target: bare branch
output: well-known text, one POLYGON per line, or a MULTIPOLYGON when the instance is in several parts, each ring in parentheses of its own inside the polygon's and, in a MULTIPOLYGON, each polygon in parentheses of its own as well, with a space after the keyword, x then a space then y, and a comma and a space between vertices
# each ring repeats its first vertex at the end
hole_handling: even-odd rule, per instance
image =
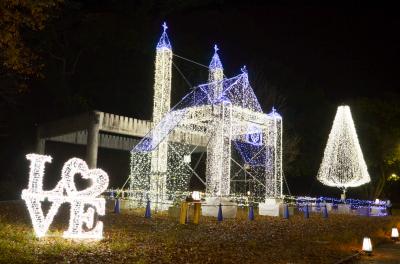
POLYGON ((57 60, 61 61, 62 65, 62 71, 64 75, 66 72, 66 59, 62 57, 60 57, 56 55, 50 51, 49 50, 49 54, 52 55, 50 56, 57 60))
POLYGON ((68 72, 66 72, 66 74, 71 75, 75 74, 76 67, 78 62, 79 62, 81 55, 82 54, 84 49, 80 49, 76 57, 72 66, 72 69, 68 72))

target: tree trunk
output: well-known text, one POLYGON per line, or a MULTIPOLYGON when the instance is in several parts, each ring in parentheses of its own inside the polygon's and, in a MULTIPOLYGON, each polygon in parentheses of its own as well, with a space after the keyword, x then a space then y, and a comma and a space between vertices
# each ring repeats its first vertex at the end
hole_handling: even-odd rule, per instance
POLYGON ((383 165, 380 165, 380 176, 376 187, 375 188, 374 194, 374 198, 379 198, 382 193, 383 190, 386 183, 386 175, 384 170, 383 165))

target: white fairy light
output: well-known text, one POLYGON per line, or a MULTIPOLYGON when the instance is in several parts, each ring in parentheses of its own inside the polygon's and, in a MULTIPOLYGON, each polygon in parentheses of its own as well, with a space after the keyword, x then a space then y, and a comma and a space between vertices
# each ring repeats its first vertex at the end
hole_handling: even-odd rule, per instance
POLYGON ((399 233, 397 228, 395 227, 393 227, 391 231, 391 237, 392 239, 396 239, 396 241, 399 237, 399 233))
POLYGON ((189 155, 185 155, 183 156, 184 160, 183 158, 184 163, 190 164, 191 160, 191 156, 189 155))
POLYGON ((339 106, 332 127, 324 153, 323 159, 317 177, 319 181, 326 185, 343 189, 345 193, 347 187, 356 187, 366 183, 370 182, 370 177, 363 156, 356 132, 349 106, 339 106))
POLYGON ((192 199, 196 201, 200 201, 201 199, 201 195, 199 191, 193 191, 191 197, 192 195, 192 199))
POLYGON ((24 199, 31 217, 34 230, 37 237, 44 237, 55 216, 62 203, 71 203, 69 227, 68 231, 64 232, 64 238, 79 238, 102 239, 103 223, 98 220, 94 228, 94 215, 105 215, 105 198, 95 198, 107 189, 109 181, 108 175, 102 169, 89 169, 85 161, 77 158, 72 158, 65 163, 62 170, 62 178, 53 190, 47 191, 43 191, 43 181, 45 165, 46 162, 51 162, 51 157, 49 156, 34 154, 27 154, 27 159, 31 161, 30 168, 28 189, 22 190, 22 199, 24 199), (92 185, 86 189, 81 191, 77 191, 74 181, 74 174, 80 174, 82 178, 90 180, 92 185), (41 202, 46 200, 52 203, 46 216, 45 217, 41 206, 41 202), (91 230, 87 231, 83 231, 83 224, 91 230), (83 209, 87 207, 86 211, 83 209))
POLYGON ((365 237, 364 236, 363 241, 362 249, 365 253, 370 254, 372 253, 372 246, 371 239, 369 237, 365 237))

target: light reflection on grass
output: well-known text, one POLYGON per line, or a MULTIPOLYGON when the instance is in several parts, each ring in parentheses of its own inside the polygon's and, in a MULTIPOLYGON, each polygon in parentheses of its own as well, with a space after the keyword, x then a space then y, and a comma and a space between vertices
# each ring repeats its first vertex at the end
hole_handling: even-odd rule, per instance
POLYGON ((35 238, 25 206, 21 203, 3 204, 0 208, 0 263, 92 263, 213 263, 217 262, 228 263, 234 262, 245 263, 331 263, 360 249, 362 236, 369 235, 374 243, 388 240, 391 226, 400 222, 400 217, 373 218, 330 214, 328 220, 312 213, 310 219, 304 219, 301 214, 295 215, 288 220, 263 216, 256 216, 256 220, 251 222, 247 220, 247 214, 245 210, 240 211, 237 219, 227 219, 220 223, 214 218, 202 217, 200 225, 179 225, 177 219, 170 218, 167 214, 153 214, 151 219, 144 219, 144 210, 134 210, 117 215, 109 211, 104 219, 104 240, 88 243, 63 239, 61 236, 68 226, 68 207, 64 208, 50 228, 50 237, 39 239, 35 238))

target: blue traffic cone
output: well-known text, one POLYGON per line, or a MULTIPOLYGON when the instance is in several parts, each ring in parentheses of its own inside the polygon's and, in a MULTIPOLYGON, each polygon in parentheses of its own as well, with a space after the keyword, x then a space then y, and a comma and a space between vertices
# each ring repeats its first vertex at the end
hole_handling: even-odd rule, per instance
POLYGON ((145 213, 145 218, 149 218, 147 219, 151 218, 151 213, 150 200, 148 200, 147 203, 145 213))
POLYGON ((217 219, 219 222, 223 221, 222 206, 220 202, 219 206, 217 219))
POLYGON ((323 218, 328 218, 328 213, 326 204, 323 208, 323 213, 322 211, 323 215, 322 213, 323 218))
POLYGON ((118 197, 115 201, 114 212, 114 213, 119 214, 120 212, 120 202, 118 197))
POLYGON ((249 209, 248 219, 252 221, 253 219, 254 221, 254 208, 252 204, 251 206, 250 204, 249 209))
POLYGON ((308 205, 307 203, 305 207, 304 216, 305 218, 309 218, 309 212, 308 205))
POLYGON ((290 216, 288 206, 287 204, 284 205, 283 218, 285 219, 289 219, 290 216))

